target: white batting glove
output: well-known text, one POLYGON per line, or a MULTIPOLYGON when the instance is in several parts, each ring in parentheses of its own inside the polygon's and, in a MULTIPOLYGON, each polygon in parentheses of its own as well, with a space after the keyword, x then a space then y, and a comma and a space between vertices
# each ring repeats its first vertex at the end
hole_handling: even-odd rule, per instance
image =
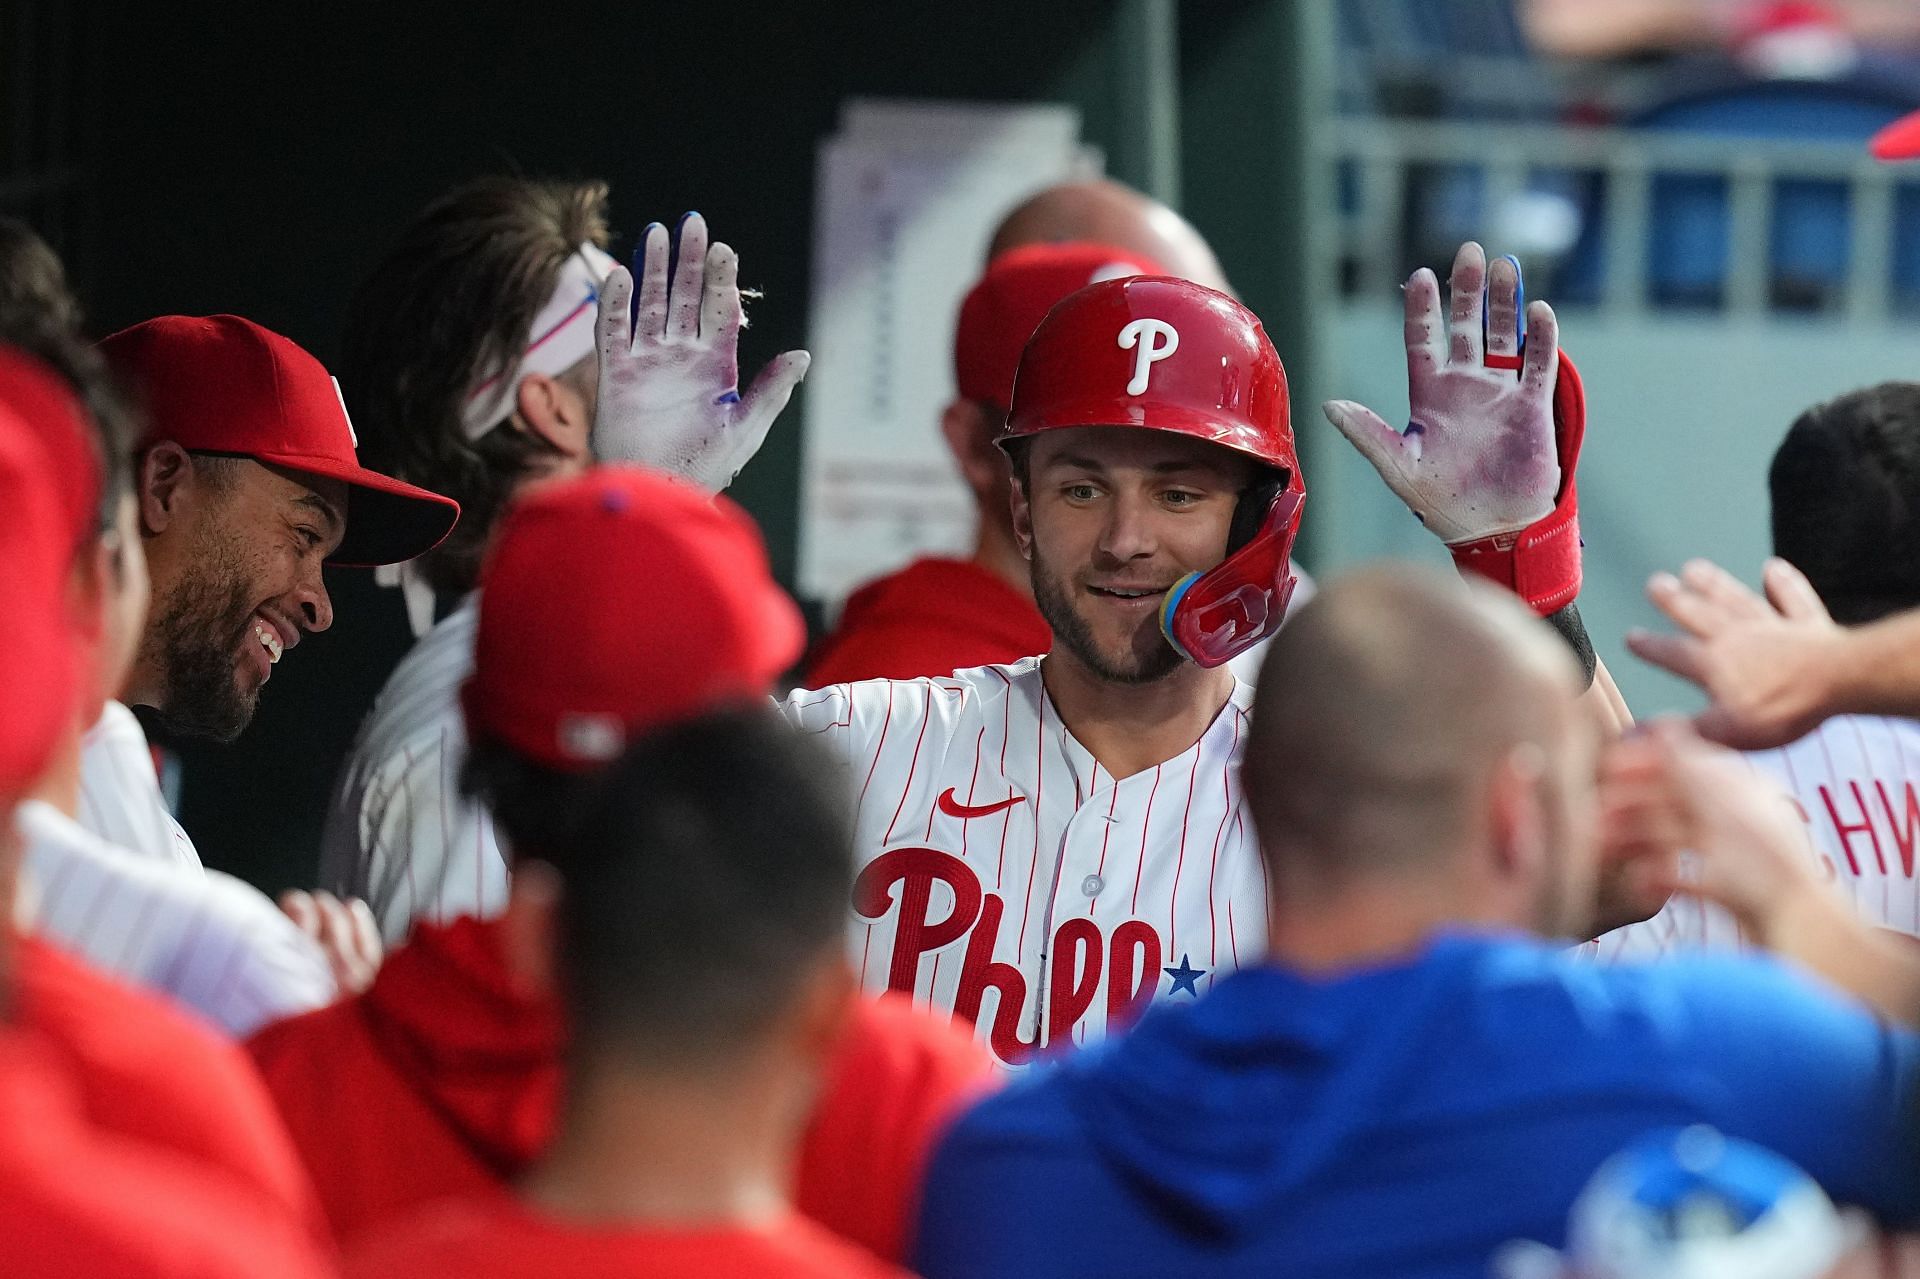
POLYGON ((1553 512, 1561 482, 1552 405, 1557 374, 1557 322, 1550 306, 1539 300, 1527 307, 1524 357, 1520 353, 1518 322, 1520 279, 1517 265, 1505 257, 1489 266, 1481 246, 1469 241, 1458 251, 1450 280, 1450 320, 1442 315, 1437 278, 1427 267, 1416 271, 1405 286, 1405 331, 1411 419, 1405 432, 1395 430, 1373 411, 1352 401, 1334 400, 1322 406, 1328 420, 1366 457, 1388 485, 1424 524, 1450 545, 1523 530, 1553 512))
POLYGON ((802 349, 777 356, 742 395, 738 388, 738 336, 746 321, 737 280, 738 256, 724 243, 709 244, 706 223, 697 213, 683 218, 675 264, 669 284, 670 237, 665 227, 651 224, 642 239, 638 306, 630 311, 634 277, 617 266, 601 287, 598 326, 599 367, 598 400, 590 445, 600 461, 638 464, 672 474, 714 493, 726 488, 757 451, 810 365, 811 355, 802 349))

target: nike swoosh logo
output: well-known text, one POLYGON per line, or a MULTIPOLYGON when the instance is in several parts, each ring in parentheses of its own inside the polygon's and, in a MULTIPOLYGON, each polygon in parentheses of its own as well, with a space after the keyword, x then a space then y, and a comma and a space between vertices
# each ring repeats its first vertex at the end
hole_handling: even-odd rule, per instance
POLYGON ((1016 794, 1003 801, 987 805, 976 806, 960 803, 956 798, 954 788, 949 788, 937 798, 937 807, 941 812, 953 817, 964 819, 983 817, 1001 812, 1023 802, 1024 796, 1016 794))

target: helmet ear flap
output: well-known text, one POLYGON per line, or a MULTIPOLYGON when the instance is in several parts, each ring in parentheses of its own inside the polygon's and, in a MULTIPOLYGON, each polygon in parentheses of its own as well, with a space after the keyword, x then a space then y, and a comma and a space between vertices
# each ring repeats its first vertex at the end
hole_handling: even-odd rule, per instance
MULTIPOLYGON (((1183 577, 1163 598, 1159 618, 1163 634, 1178 653, 1204 668, 1219 666, 1279 629, 1296 582, 1288 558, 1305 495, 1282 484, 1264 506, 1253 506, 1263 519, 1255 534, 1212 569, 1183 577)), ((1251 493, 1241 500, 1251 507, 1251 493)))
POLYGON ((1288 486, 1291 477, 1284 471, 1274 468, 1265 468, 1254 482, 1239 495, 1230 524, 1226 550, 1227 555, 1232 555, 1248 544, 1264 525, 1275 500, 1288 486))

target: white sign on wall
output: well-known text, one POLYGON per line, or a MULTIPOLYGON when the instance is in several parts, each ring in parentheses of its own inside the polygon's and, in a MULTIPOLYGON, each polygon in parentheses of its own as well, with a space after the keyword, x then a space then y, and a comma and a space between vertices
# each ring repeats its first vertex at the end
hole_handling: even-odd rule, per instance
POLYGON ((840 131, 820 146, 809 344, 816 359, 806 387, 799 588, 836 606, 854 587, 921 554, 966 553, 974 535, 973 507, 939 432, 940 411, 953 398, 952 336, 960 302, 982 269, 991 230, 1013 205, 1040 188, 1071 178, 1098 175, 1100 158, 1079 141, 1079 115, 1072 108, 855 100, 843 109, 840 131))

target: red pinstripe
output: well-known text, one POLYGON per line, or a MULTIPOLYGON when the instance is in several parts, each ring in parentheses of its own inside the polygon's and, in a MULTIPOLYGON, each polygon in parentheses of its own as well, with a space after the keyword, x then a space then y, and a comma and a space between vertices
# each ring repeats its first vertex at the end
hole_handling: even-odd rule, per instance
MULTIPOLYGON (((1001 669, 994 667, 992 672, 1002 680, 1005 687, 1003 698, 1003 732, 999 766, 1002 777, 1006 777, 1006 756, 1010 735, 1010 711, 1013 692, 1011 682, 1001 669)), ((1000 891, 1004 881, 1004 864, 1005 848, 1010 826, 1012 806, 1003 813, 1003 823, 997 860, 995 890, 1000 891)), ((1041 799, 1036 789, 1034 799, 1035 821, 1037 826, 1041 799)))
MULTIPOLYGON (((973 765, 969 780, 968 801, 970 805, 974 798, 985 726, 984 721, 976 737, 976 746, 973 765)), ((968 842, 970 838, 970 817, 961 821, 962 841, 961 857, 965 860, 968 852, 968 842)), ((930 841, 935 810, 930 809, 927 837, 930 841)))
POLYGON ((1180 843, 1173 886, 1170 898, 1168 940, 1170 954, 1177 952, 1177 903, 1184 863, 1184 857, 1191 814, 1191 808, 1196 788, 1199 752, 1196 751, 1193 766, 1190 771, 1189 790, 1182 821, 1180 843))
POLYGON ((1154 778, 1142 822, 1142 834, 1136 870, 1136 876, 1129 914, 1138 917, 1138 895, 1144 867, 1144 859, 1150 826, 1151 812, 1164 765, 1156 765, 1154 778))
MULTIPOLYGON (((1235 931, 1232 909, 1233 902, 1230 895, 1228 903, 1228 912, 1230 951, 1235 969, 1239 969, 1240 963, 1237 952, 1237 937, 1235 931)), ((1237 839, 1242 826, 1243 814, 1242 810, 1236 810, 1234 824, 1237 839)), ((1256 863, 1261 866, 1263 889, 1265 885, 1265 873, 1264 858, 1260 856, 1256 848, 1256 863)))
POLYGON ((895 685, 893 681, 887 681, 888 699, 881 733, 876 744, 873 760, 865 777, 856 806, 856 822, 858 817, 858 810, 864 806, 864 800, 883 750, 890 723, 895 685))
MULTIPOLYGON (((1103 877, 1107 852, 1113 825, 1113 816, 1116 810, 1119 785, 1117 780, 1112 789, 1112 796, 1102 841, 1102 849, 1096 875, 1103 877)), ((1098 903, 1098 897, 1089 900, 1088 916, 1092 918, 1098 903)), ((1097 778, 1099 769, 1096 761, 1095 777, 1097 778)))
MULTIPOLYGON (((1226 828, 1228 817, 1235 811, 1229 803, 1223 815, 1214 840, 1209 878, 1210 964, 1217 965, 1217 922, 1215 917, 1218 858, 1222 836, 1226 828)), ((1245 717, 1235 706, 1234 736, 1222 772, 1223 800, 1231 801, 1231 769, 1234 751, 1237 747, 1240 731, 1240 722, 1245 717)))
POLYGON ((1016 953, 1024 957, 1024 939, 1030 919, 1033 887, 1036 880, 1042 806, 1044 802, 1044 758, 1046 709, 1050 701, 1043 696, 1038 707, 1038 728, 1036 738, 1036 778, 1034 790, 1034 833, 1029 876, 1022 921, 1016 953))
POLYGON ((929 682, 926 686, 926 696, 924 701, 922 722, 910 764, 909 773, 894 814, 882 840, 883 845, 890 840, 912 786, 927 727, 931 717, 931 694, 934 688, 929 682))

